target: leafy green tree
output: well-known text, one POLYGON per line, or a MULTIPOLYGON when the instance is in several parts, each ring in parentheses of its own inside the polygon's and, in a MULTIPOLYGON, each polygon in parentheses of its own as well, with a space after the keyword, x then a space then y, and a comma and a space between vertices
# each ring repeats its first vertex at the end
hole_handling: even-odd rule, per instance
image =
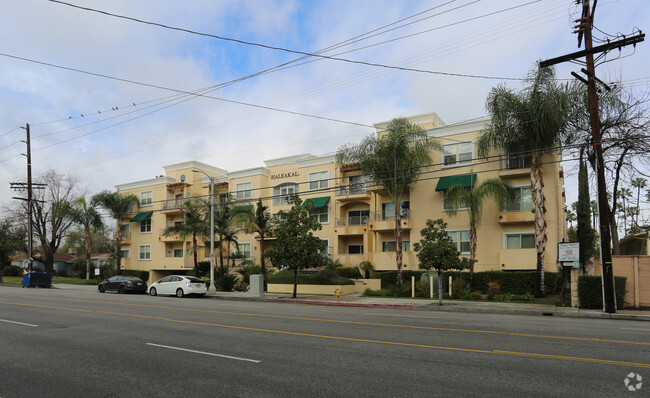
POLYGON ((195 275, 199 275, 199 271, 197 255, 198 247, 198 237, 209 237, 209 231, 210 227, 205 218, 210 216, 206 211, 206 203, 199 199, 191 199, 185 202, 181 210, 182 218, 182 222, 168 227, 163 232, 163 236, 180 235, 184 240, 187 236, 192 238, 192 245, 193 259, 195 275))
POLYGON ((92 229, 100 229, 104 227, 104 224, 101 216, 97 210, 97 203, 92 201, 88 205, 85 198, 81 197, 72 204, 70 210, 70 217, 75 224, 79 225, 83 228, 84 238, 84 245, 86 256, 86 280, 90 280, 90 268, 92 247, 91 232, 92 229))
POLYGON ((269 206, 263 206, 261 198, 259 199, 255 208, 256 209, 241 206, 237 209, 233 209, 233 216, 237 220, 242 220, 244 223, 246 233, 256 233, 260 243, 260 265, 264 281, 266 281, 265 250, 265 239, 273 234, 273 226, 270 213, 267 211, 269 206))
POLYGON ((24 249, 26 235, 23 229, 12 224, 10 220, 2 220, 0 223, 0 269, 11 264, 9 256, 16 251, 24 249))
POLYGON ((435 269, 438 275, 438 291, 439 305, 442 305, 442 299, 443 295, 442 286, 442 276, 445 271, 454 270, 462 270, 468 268, 472 260, 465 258, 461 258, 456 245, 446 231, 447 224, 441 219, 432 220, 428 219, 426 223, 426 227, 420 231, 422 237, 420 241, 414 244, 414 250, 416 251, 419 263, 419 267, 428 270, 435 269))
POLYGON ((292 207, 287 212, 281 211, 279 213, 281 220, 275 228, 276 245, 267 250, 268 257, 276 267, 290 269, 294 275, 293 299, 297 294, 297 278, 299 270, 312 267, 319 267, 325 263, 325 257, 323 253, 326 248, 326 243, 321 239, 315 236, 312 232, 321 230, 321 224, 309 216, 309 210, 314 205, 308 204, 304 207, 301 207, 302 202, 299 197, 294 195, 288 200, 292 207))
POLYGON ((354 163, 358 164, 363 173, 371 178, 373 183, 385 190, 391 199, 395 210, 395 224, 397 280, 398 286, 402 284, 402 234, 400 204, 413 187, 423 167, 431 164, 431 153, 434 148, 440 149, 439 143, 428 136, 420 126, 413 124, 406 118, 394 118, 388 123, 385 134, 368 136, 357 145, 349 145, 341 147, 337 153, 337 163, 354 163))
POLYGON ((116 261, 116 267, 119 274, 122 274, 121 264, 123 233, 121 226, 121 220, 129 215, 132 209, 133 208, 139 205, 139 198, 133 194, 121 194, 119 191, 113 192, 106 190, 92 196, 92 201, 102 207, 110 213, 112 217, 117 222, 115 250, 113 255, 116 261))
POLYGON ((488 156, 491 149, 504 150, 511 154, 530 154, 531 162, 531 170, 530 174, 535 216, 535 240, 537 256, 537 295, 544 295, 544 258, 547 240, 546 230, 547 226, 545 219, 546 210, 542 169, 542 155, 556 152, 564 133, 567 129, 571 108, 571 97, 565 86, 561 86, 556 82, 554 68, 537 68, 529 73, 528 86, 518 93, 502 85, 493 88, 487 97, 487 108, 492 118, 479 138, 477 144, 479 156, 488 156))
POLYGON ((505 204, 512 196, 511 184, 498 178, 484 180, 477 188, 466 188, 462 185, 457 185, 451 186, 445 194, 444 199, 447 213, 452 216, 456 215, 459 208, 466 208, 468 212, 470 227, 470 260, 471 264, 470 269, 470 288, 472 284, 474 272, 474 264, 476 261, 477 237, 477 230, 483 215, 483 204, 486 199, 491 198, 496 201, 499 211, 503 210, 505 204))
POLYGON ((595 232, 591 224, 591 208, 587 165, 581 161, 579 172, 578 191, 578 200, 576 203, 576 214, 577 224, 576 233, 579 244, 580 251, 579 256, 580 265, 584 274, 587 264, 591 264, 591 260, 595 253, 595 248, 594 244, 595 236, 595 232))

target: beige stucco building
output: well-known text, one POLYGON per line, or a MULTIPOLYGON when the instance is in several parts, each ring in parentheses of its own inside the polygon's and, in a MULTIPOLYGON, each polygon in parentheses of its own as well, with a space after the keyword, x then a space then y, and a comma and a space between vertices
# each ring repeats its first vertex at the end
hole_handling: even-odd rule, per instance
MULTIPOLYGON (((183 220, 181 206, 187 198, 196 197, 208 198, 210 181, 206 174, 213 178, 218 202, 228 194, 234 206, 255 204, 260 197, 272 215, 288 209, 287 200, 289 195, 296 193, 304 200, 313 199, 316 207, 310 212, 324 227, 316 234, 327 242, 329 256, 347 266, 357 266, 363 261, 370 261, 377 270, 395 270, 394 210, 391 199, 370 181, 354 166, 337 164, 333 155, 323 156, 301 155, 263 161, 265 166, 230 172, 195 161, 164 166, 165 175, 148 180, 123 184, 116 187, 121 193, 132 193, 140 198, 141 204, 130 217, 120 222, 125 234, 122 268, 126 269, 149 270, 154 278, 165 273, 180 272, 192 269, 191 239, 178 236, 162 236, 162 230, 183 220)), ((462 254, 469 254, 469 225, 466 211, 460 210, 454 218, 444 213, 444 193, 449 186, 458 183, 475 187, 488 178, 501 178, 511 183, 516 191, 516 196, 502 213, 498 211, 497 204, 490 200, 485 202, 482 222, 477 231, 477 271, 492 270, 532 270, 536 268, 530 174, 527 157, 508 156, 496 152, 489 159, 479 159, 474 144, 488 119, 475 120, 447 126, 433 113, 409 117, 410 121, 420 125, 444 147, 433 154, 433 164, 422 172, 414 189, 405 197, 401 207, 403 234, 403 263, 406 270, 418 270, 417 258, 411 244, 418 241, 427 219, 443 218, 448 224, 448 230, 462 254)), ((546 156, 543 167, 548 242, 545 262, 547 270, 555 270, 558 243, 566 236, 562 171, 558 156, 546 156)), ((239 233, 238 238, 240 252, 248 259, 259 263, 260 245, 254 234, 239 233)), ((209 243, 198 252, 199 261, 209 260, 209 243)), ((382 133, 388 122, 375 124, 378 134, 382 133)), ((274 243, 270 238, 265 248, 274 243)))

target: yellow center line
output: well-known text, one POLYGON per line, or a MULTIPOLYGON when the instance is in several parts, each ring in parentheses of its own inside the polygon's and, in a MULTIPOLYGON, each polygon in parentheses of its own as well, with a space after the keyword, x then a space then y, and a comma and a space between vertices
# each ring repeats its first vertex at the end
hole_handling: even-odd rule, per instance
MULTIPOLYGON (((389 327, 411 329, 456 332, 489 334, 550 339, 606 343, 625 344, 650 346, 650 342, 643 342, 594 338, 550 335, 483 330, 452 328, 406 325, 369 322, 328 319, 292 316, 248 313, 213 310, 174 307, 145 304, 137 304, 95 300, 87 300, 45 297, 38 297, 38 299, 65 301, 88 303, 110 304, 128 307, 138 307, 182 311, 228 315, 256 317, 321 322, 358 325, 389 327)), ((7 294, 6 296, 11 296, 24 298, 27 296, 7 294)))
POLYGON ((178 323, 216 327, 250 331, 307 337, 336 340, 379 344, 434 349, 452 351, 479 353, 486 354, 530 357, 601 364, 645 368, 650 368, 650 364, 590 358, 543 354, 498 350, 485 350, 454 347, 439 346, 389 341, 364 339, 334 336, 297 332, 247 327, 204 322, 188 321, 155 316, 122 313, 107 311, 86 310, 80 309, 50 306, 20 303, 0 302, 2 304, 9 304, 21 306, 43 308, 67 311, 90 313, 156 320, 178 323))

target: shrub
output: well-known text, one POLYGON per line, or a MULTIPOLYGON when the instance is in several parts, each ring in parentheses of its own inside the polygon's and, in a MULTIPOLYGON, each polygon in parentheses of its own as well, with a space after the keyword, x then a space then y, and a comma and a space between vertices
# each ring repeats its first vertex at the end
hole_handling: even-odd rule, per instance
POLYGON ((497 282, 489 282, 488 285, 488 291, 487 293, 490 299, 501 294, 501 287, 499 283, 497 282))
MULTIPOLYGON (((602 296, 602 281, 601 276, 583 275, 578 277, 578 295, 580 304, 580 308, 587 309, 602 309, 603 305, 602 296)), ((626 287, 625 287, 627 278, 622 276, 615 276, 615 288, 617 309, 623 309, 625 302, 626 287)))
POLYGON ((228 274, 224 275, 218 277, 215 281, 215 287, 219 289, 219 291, 226 291, 224 292, 232 291, 236 284, 238 280, 237 276, 228 274))
POLYGON ((373 290, 368 288, 364 291, 363 296, 370 297, 382 297, 391 296, 394 294, 389 290, 373 290))
POLYGON ((461 277, 457 277, 452 279, 452 298, 463 298, 461 297, 466 289, 466 281, 461 277))
POLYGON ((250 284, 250 276, 253 275, 257 274, 261 274, 261 266, 253 265, 249 265, 238 270, 237 272, 241 275, 242 279, 242 283, 243 282, 248 285, 250 284))
MULTIPOLYGON (((475 291, 470 293, 469 298, 473 300, 481 300, 482 298, 482 293, 479 291, 475 291)), ((468 290, 467 290, 468 292, 470 291, 468 290)))
MULTIPOLYGON (((397 275, 397 271, 376 271, 374 276, 378 276, 381 281, 381 289, 387 289, 392 286, 396 286, 397 275)), ((402 273, 403 280, 403 284, 410 283, 412 276, 415 276, 415 280, 418 281, 421 279, 421 275, 426 271, 411 271, 403 270, 402 273)))
POLYGON ((359 279, 362 277, 360 272, 358 268, 356 267, 337 267, 335 271, 340 276, 345 278, 354 279, 359 279))
POLYGON ((364 278, 368 279, 370 276, 371 271, 374 271, 374 268, 371 262, 369 261, 363 261, 359 264, 359 268, 364 271, 364 278))
POLYGON ((514 295, 510 293, 507 293, 503 294, 494 295, 493 300, 497 301, 501 301, 508 302, 512 301, 514 297, 514 295))
MULTIPOLYGON (((425 298, 429 298, 430 296, 430 291, 429 287, 426 283, 419 281, 417 281, 415 287, 415 297, 425 298)), ((437 287, 438 286, 434 287, 434 295, 438 295, 437 287)))
POLYGON ((8 265, 10 266, 5 266, 2 270, 2 275, 5 276, 20 276, 21 274, 21 270, 19 266, 13 265, 8 265))
MULTIPOLYGON (((352 285, 355 283, 351 280, 340 276, 333 271, 326 269, 324 269, 313 275, 308 274, 298 273, 298 277, 297 280, 298 284, 333 285, 352 285)), ((292 270, 284 270, 268 277, 267 282, 273 284, 294 284, 294 275, 292 270)))
MULTIPOLYGON (((536 290, 536 271, 487 271, 483 272, 475 272, 472 289, 479 290, 484 293, 488 293, 488 282, 497 282, 501 287, 501 293, 523 294, 527 292, 531 292, 536 290)), ((558 278, 561 277, 561 273, 553 272, 545 272, 545 294, 551 294, 556 293, 561 286, 561 280, 558 284, 558 278)), ((444 274, 454 277, 452 279, 460 278, 464 279, 468 284, 469 280, 469 272, 450 271, 444 274)))

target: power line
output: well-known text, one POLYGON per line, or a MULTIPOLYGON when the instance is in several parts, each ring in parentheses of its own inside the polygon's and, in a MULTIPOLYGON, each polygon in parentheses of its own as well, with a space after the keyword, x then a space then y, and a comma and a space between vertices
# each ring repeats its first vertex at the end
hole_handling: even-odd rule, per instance
MULTIPOLYGON (((499 80, 515 80, 520 81, 525 79, 519 78, 503 77, 442 72, 389 65, 329 56, 316 53, 312 53, 273 46, 205 33, 183 28, 170 26, 164 24, 112 13, 105 11, 87 7, 80 6, 58 0, 48 0, 51 2, 57 3, 87 11, 103 14, 105 15, 163 28, 221 40, 229 41, 247 45, 302 55, 310 57, 314 57, 368 66, 398 70, 439 75, 473 78, 499 80)), ((500 12, 506 11, 535 3, 542 0, 534 0, 534 1, 499 11, 500 12)))

